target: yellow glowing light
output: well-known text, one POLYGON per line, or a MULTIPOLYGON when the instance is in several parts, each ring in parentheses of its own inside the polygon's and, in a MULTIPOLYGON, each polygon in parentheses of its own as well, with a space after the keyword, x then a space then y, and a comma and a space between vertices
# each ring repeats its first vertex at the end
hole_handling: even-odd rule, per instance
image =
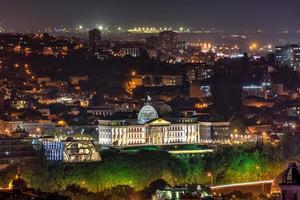
POLYGON ((63 120, 61 120, 57 122, 57 126, 67 126, 67 123, 63 120))
POLYGON ((208 104, 206 103, 199 103, 195 104, 195 107, 199 109, 207 108, 208 106, 208 104))
POLYGON ((135 70, 134 72, 133 70, 131 73, 131 76, 135 76, 136 74, 135 70))
POLYGON ((258 48, 258 44, 254 42, 254 43, 251 44, 249 48, 250 50, 254 50, 258 48))

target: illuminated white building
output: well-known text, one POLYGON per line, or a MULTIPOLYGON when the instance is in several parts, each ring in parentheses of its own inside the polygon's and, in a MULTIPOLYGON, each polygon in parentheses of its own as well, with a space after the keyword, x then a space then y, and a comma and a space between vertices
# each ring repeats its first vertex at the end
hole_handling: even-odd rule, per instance
POLYGON ((140 55, 140 49, 138 48, 122 48, 121 51, 122 56, 131 55, 129 56, 136 57, 140 55))
POLYGON ((123 146, 146 145, 160 145, 194 143, 200 143, 216 141, 217 142, 228 142, 230 139, 229 126, 229 122, 210 122, 208 123, 198 122, 196 118, 189 118, 163 119, 159 117, 155 109, 150 104, 146 104, 140 111, 138 115, 138 119, 132 120, 127 119, 121 120, 99 120, 99 144, 106 146, 123 146))

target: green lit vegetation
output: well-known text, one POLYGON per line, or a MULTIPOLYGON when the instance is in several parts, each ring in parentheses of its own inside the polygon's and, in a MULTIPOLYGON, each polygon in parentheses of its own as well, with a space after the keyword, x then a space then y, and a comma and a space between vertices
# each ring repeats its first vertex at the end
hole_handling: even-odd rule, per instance
POLYGON ((152 144, 152 146, 128 147, 122 148, 123 153, 124 152, 128 151, 129 152, 131 151, 136 152, 145 150, 146 151, 156 151, 160 150, 161 151, 178 150, 201 150, 206 149, 209 147, 202 145, 190 144, 187 144, 183 145, 171 145, 153 146, 152 144))
MULTIPOLYGON (((200 154, 185 156, 173 156, 164 151, 154 150, 151 146, 150 151, 146 148, 140 151, 127 153, 108 150, 101 153, 104 162, 94 163, 84 163, 70 164, 42 162, 20 167, 24 177, 31 185, 44 191, 59 191, 64 189, 68 186, 70 188, 71 183, 94 192, 99 191, 105 191, 123 184, 137 191, 149 186, 150 183, 158 179, 162 179, 172 185, 194 184, 193 183, 209 184, 210 178, 206 176, 208 172, 213 173, 214 183, 219 184, 232 183, 270 179, 278 175, 282 167, 282 161, 280 147, 269 145, 263 145, 257 148, 254 144, 245 144, 242 146, 231 146, 225 147, 212 154, 200 154)), ((10 179, 16 171, 16 165, 1 172, 0 186, 7 185, 10 179)))

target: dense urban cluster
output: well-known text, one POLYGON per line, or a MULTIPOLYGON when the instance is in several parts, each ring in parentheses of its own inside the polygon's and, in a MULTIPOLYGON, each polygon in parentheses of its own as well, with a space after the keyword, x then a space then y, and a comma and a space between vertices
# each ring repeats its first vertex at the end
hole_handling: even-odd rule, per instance
MULTIPOLYGON (((125 33, 119 29, 119 33, 103 35, 101 28, 79 32, 86 37, 57 36, 46 33, 40 34, 0 33, 0 174, 4 177, 0 181, 1 187, 8 183, 18 166, 30 185, 51 192, 55 191, 75 199, 82 196, 91 198, 115 199, 114 195, 121 199, 150 199, 166 199, 168 195, 181 195, 181 199, 214 198, 229 199, 233 196, 219 196, 218 190, 207 186, 273 179, 277 177, 285 167, 287 160, 297 160, 299 150, 290 142, 297 141, 300 124, 300 47, 296 44, 262 44, 252 41, 245 35, 225 35, 232 40, 226 43, 203 42, 189 31, 158 30, 154 28, 142 31, 137 28, 125 33)), ((21 190, 28 191, 33 195, 51 195, 33 189, 21 186, 21 190)), ((277 198, 278 186, 273 195, 260 197, 266 199, 277 198)), ((19 173, 14 181, 24 181, 19 173)), ((232 195, 244 195, 232 191, 232 195)))

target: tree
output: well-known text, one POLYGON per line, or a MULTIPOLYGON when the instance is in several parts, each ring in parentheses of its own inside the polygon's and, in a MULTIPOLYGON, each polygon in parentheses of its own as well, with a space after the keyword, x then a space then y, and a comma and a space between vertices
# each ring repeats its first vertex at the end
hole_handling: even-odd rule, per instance
POLYGON ((143 197, 142 199, 147 199, 151 198, 151 194, 152 196, 156 191, 157 190, 163 190, 168 184, 165 180, 161 179, 158 179, 154 181, 149 184, 149 186, 144 188, 141 192, 143 197))
POLYGON ((87 194, 88 192, 87 188, 84 188, 77 184, 73 183, 68 185, 67 185, 65 190, 76 194, 76 193, 83 194, 87 194))
POLYGON ((127 185, 119 185, 115 187, 114 187, 109 190, 110 191, 105 193, 109 194, 110 198, 113 200, 127 200, 131 199, 131 197, 134 193, 134 189, 131 187, 127 185))

